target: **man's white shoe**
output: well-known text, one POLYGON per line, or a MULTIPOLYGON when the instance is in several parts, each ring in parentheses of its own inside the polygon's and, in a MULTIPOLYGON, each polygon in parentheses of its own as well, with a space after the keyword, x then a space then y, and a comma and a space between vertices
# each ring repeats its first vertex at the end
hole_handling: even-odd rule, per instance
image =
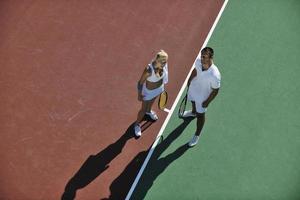
POLYGON ((139 137, 142 135, 141 128, 139 124, 136 124, 134 127, 135 134, 138 138, 139 137))
POLYGON ((151 119, 155 121, 159 119, 158 118, 157 114, 153 111, 151 110, 150 112, 146 112, 146 116, 147 114, 151 119))
POLYGON ((194 135, 192 139, 189 141, 188 146, 191 147, 195 146, 198 142, 199 138, 199 136, 195 135, 194 135))
POLYGON ((193 113, 192 110, 187 110, 189 111, 184 111, 183 115, 181 116, 185 118, 190 117, 196 117, 196 113, 193 113))

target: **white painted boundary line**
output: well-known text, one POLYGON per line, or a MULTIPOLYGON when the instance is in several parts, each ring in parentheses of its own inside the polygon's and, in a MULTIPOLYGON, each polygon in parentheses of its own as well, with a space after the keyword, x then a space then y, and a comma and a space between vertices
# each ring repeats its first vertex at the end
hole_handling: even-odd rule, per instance
MULTIPOLYGON (((194 68, 194 67, 195 61, 194 63, 183 84, 167 116, 150 150, 133 184, 130 190, 127 195, 125 200, 129 200, 139 180, 149 161, 153 153, 155 148, 159 142, 160 138, 164 131, 180 99, 180 98, 186 87, 188 79, 194 68)), ((229 0, 225 0, 222 7, 219 12, 218 15, 215 20, 213 25, 210 30, 202 46, 198 55, 195 60, 196 61, 199 56, 200 56, 201 50, 202 49, 206 46, 218 22, 229 0)))

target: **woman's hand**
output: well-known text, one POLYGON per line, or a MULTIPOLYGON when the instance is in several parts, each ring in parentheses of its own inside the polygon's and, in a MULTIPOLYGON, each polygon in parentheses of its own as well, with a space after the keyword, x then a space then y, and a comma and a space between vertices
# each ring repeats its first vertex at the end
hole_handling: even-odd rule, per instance
POLYGON ((144 97, 144 95, 142 95, 142 92, 138 92, 138 101, 142 101, 144 97))

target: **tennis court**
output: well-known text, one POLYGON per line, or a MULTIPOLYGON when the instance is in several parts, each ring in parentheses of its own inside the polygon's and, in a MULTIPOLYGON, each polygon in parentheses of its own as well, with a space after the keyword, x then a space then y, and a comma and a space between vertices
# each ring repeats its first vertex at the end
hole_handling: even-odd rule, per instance
POLYGON ((187 148, 187 143, 196 129, 195 121, 183 121, 177 117, 178 104, 162 134, 163 140, 159 141, 135 189, 132 194, 130 199, 274 199, 300 199, 300 156, 299 113, 300 85, 298 80, 300 72, 298 59, 300 42, 299 38, 300 32, 300 1, 229 1, 207 45, 214 47, 216 52, 215 61, 222 74, 222 87, 219 95, 210 107, 207 113, 207 120, 198 145, 191 149, 187 148))
POLYGON ((299 58, 300 52, 300 1, 293 0, 240 1, 236 0, 200 1, 193 0, 181 1, 131 1, 0 1, 0 18, 1 32, 0 51, 2 71, 1 75, 1 167, 0 199, 13 200, 81 199, 85 200, 104 199, 152 199, 255 200, 300 200, 300 134, 299 58), (214 61, 222 75, 221 88, 218 95, 208 108, 205 124, 198 144, 191 149, 186 145, 196 130, 196 121, 179 119, 177 115, 180 103, 186 92, 186 79, 201 48, 207 45, 215 49, 214 61), (169 113, 155 109, 161 119, 154 123, 144 123, 142 137, 137 140, 133 137, 133 123, 140 105, 136 96, 136 83, 146 65, 158 49, 165 49, 169 55, 169 82, 167 86, 169 113))

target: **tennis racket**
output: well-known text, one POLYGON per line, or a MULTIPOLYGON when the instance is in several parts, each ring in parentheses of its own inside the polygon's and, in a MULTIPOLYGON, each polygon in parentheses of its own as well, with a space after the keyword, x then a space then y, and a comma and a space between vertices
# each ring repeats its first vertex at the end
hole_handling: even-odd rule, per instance
POLYGON ((168 99, 168 95, 166 91, 165 91, 161 93, 159 97, 158 106, 160 110, 165 110, 166 108, 167 101, 168 99))
POLYGON ((183 98, 180 104, 180 106, 178 112, 178 117, 181 118, 182 118, 186 108, 187 100, 187 92, 184 98, 183 98))
POLYGON ((178 117, 181 118, 182 118, 183 115, 186 107, 187 97, 187 93, 184 98, 182 100, 180 104, 180 106, 178 112, 178 117))

